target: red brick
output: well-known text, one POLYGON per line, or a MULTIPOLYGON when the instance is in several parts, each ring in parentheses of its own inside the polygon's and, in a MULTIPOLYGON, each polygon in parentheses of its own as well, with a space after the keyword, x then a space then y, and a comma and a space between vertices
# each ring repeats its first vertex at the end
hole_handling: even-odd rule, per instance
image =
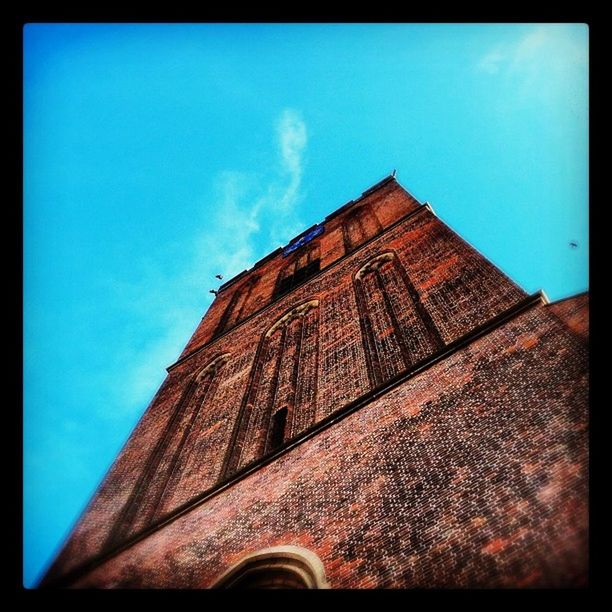
POLYGON ((587 483, 588 299, 584 296, 547 306, 527 294, 391 179, 325 222, 325 233, 287 257, 277 253, 222 289, 149 406, 46 577, 45 586, 207 588, 243 556, 269 546, 299 545, 319 555, 332 588, 463 587, 539 587, 584 586, 587 581, 587 483), (322 271, 281 297, 273 297, 279 275, 317 244, 322 271), (284 404, 295 445, 263 465, 259 443, 270 439, 271 414, 284 404), (251 459, 253 471, 232 482, 231 477, 251 459), (337 419, 315 433, 314 427, 330 416, 337 419), (346 253, 361 233, 366 242, 346 253), (473 332, 488 323, 491 327, 477 337, 473 332), (359 206, 366 212, 350 221, 359 206))

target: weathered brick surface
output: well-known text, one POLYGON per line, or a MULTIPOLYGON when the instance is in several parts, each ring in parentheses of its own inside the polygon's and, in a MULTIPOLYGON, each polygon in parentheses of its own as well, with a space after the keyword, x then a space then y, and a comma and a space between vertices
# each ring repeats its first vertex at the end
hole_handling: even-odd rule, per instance
POLYGON ((585 340, 588 340, 589 326, 589 295, 585 293, 561 300, 550 305, 550 311, 560 318, 572 331, 585 340))
POLYGON ((495 330, 320 433, 94 570, 74 585, 78 587, 206 587, 245 554, 271 545, 292 544, 312 549, 322 559, 332 588, 407 587, 508 587, 579 586, 586 582, 587 546, 587 463, 586 350, 582 343, 540 305, 495 330))
MULTIPOLYGON (((584 579, 584 509, 577 500, 584 485, 587 303, 586 299, 531 310, 325 430, 85 576, 78 585, 204 586, 236 560, 254 549, 277 544, 298 544, 312 549, 322 558, 335 586, 542 585, 577 583, 584 579), (573 525, 563 524, 566 506, 575 512, 573 525), (459 543, 459 537, 467 532, 474 541, 459 543), (534 527, 540 520, 547 526, 541 532, 534 527), (568 491, 556 490, 565 481, 568 491)), ((221 291, 142 418, 46 578, 49 583, 102 552, 112 549, 269 452, 272 416, 282 409, 287 412, 287 440, 303 431, 517 304, 526 294, 392 180, 325 221, 326 233, 286 258, 277 253, 221 291), (280 298, 272 299, 279 272, 315 246, 321 257, 321 272, 280 298), (347 220, 362 205, 368 211, 347 220)))

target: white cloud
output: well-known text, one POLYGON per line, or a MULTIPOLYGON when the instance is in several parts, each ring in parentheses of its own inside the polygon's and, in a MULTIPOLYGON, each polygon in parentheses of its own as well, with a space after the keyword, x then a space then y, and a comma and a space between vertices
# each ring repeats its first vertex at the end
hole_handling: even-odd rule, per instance
POLYGON ((548 27, 543 26, 532 31, 519 40, 512 50, 510 55, 512 62, 512 66, 516 68, 520 66, 525 62, 530 62, 543 47, 547 46, 550 42, 554 42, 557 37, 555 30, 548 27))
POLYGON ((557 101, 562 99, 568 102, 574 114, 580 112, 581 102, 587 94, 588 82, 588 46, 585 38, 576 34, 580 32, 573 26, 551 24, 534 27, 514 41, 496 45, 485 53, 475 64, 476 70, 487 75, 488 79, 495 79, 495 86, 504 86, 508 92, 499 98, 499 107, 505 112, 511 112, 522 105, 539 104, 542 109, 555 109, 557 101))
POLYGON ((286 208, 293 204, 301 183, 302 174, 303 154, 307 144, 307 133, 305 124, 298 113, 291 109, 285 109, 282 114, 277 124, 277 131, 279 139, 283 166, 288 173, 290 180, 282 199, 280 203, 283 208, 286 208))
POLYGON ((528 32, 514 42, 496 45, 484 54, 476 63, 476 69, 490 74, 507 73, 519 73, 526 74, 530 77, 537 72, 542 72, 543 67, 547 70, 559 71, 577 65, 583 67, 587 61, 587 47, 579 42, 567 26, 551 24, 537 27, 528 32))
POLYGON ((279 138, 283 163, 288 171, 301 176, 302 166, 302 156, 307 144, 307 133, 305 124, 299 113, 292 109, 285 109, 282 113, 277 123, 277 130, 279 138))
POLYGON ((478 70, 492 74, 498 73, 500 69, 500 64, 505 60, 506 56, 498 49, 494 49, 483 56, 480 60, 477 65, 478 70))
POLYGON ((109 278, 107 288, 121 294, 116 302, 127 306, 127 319, 138 323, 138 331, 131 335, 127 329, 124 334, 125 343, 117 358, 127 369, 118 404, 141 406, 151 399, 164 376, 163 368, 177 357, 213 297, 208 291, 219 283, 214 278, 215 274, 224 274, 224 282, 245 269, 274 248, 284 244, 303 228, 297 209, 302 197, 302 180, 307 139, 306 125, 299 112, 293 109, 284 109, 275 122, 276 145, 279 165, 266 175, 230 170, 219 173, 214 186, 215 197, 212 206, 202 204, 202 217, 193 221, 203 228, 184 245, 173 272, 165 273, 151 260, 140 262, 141 280, 136 284, 109 278), (146 325, 150 338, 143 343, 141 325, 146 325))

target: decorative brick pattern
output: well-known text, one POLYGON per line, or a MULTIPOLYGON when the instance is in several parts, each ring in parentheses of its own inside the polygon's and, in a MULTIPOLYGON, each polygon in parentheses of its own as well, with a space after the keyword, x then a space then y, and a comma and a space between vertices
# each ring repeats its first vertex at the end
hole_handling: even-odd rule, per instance
POLYGON ((345 252, 350 252, 367 240, 380 233, 382 229, 382 226, 376 215, 369 205, 365 204, 351 211, 344 222, 343 227, 343 233, 345 248, 345 252))
POLYGON ((192 447, 186 445, 194 430, 198 431, 202 421, 199 417, 203 406, 214 405, 215 395, 219 385, 219 375, 229 356, 223 355, 218 357, 202 370, 193 381, 189 384, 157 443, 153 448, 129 499, 125 505, 114 529, 110 535, 110 543, 122 539, 127 535, 144 527, 158 514, 164 498, 171 494, 186 467, 186 456, 192 447))
POLYGON ((279 410, 287 409, 288 431, 297 433, 311 425, 315 415, 316 399, 318 332, 318 301, 312 300, 293 309, 276 322, 266 333, 263 339, 254 368, 254 375, 237 426, 235 435, 230 444, 226 475, 260 458, 270 449, 269 437, 271 417, 279 410))
POLYGON ((355 287, 359 309, 359 319, 362 324, 362 330, 368 365, 368 371, 372 387, 377 386, 402 372, 443 346, 438 331, 420 302, 419 296, 394 252, 388 251, 373 258, 360 269, 355 276, 355 287))
POLYGON ((348 588, 432 586, 572 586, 586 583, 586 428, 588 300, 585 296, 554 305, 533 307, 386 391, 380 387, 523 301, 526 293, 389 178, 324 221, 325 232, 287 257, 277 251, 222 289, 140 421, 45 579, 48 585, 75 571, 65 584, 76 586, 206 587, 246 554, 273 545, 295 545, 310 549, 322 559, 332 587, 348 588), (284 265, 303 270, 317 259, 322 270, 281 296, 274 295, 284 265), (305 440, 300 435, 359 399, 361 407, 305 440), (264 466, 256 462, 279 443, 278 438, 300 442, 264 466), (218 487, 250 463, 257 469, 223 490, 218 487), (362 211, 358 227, 349 224, 356 207, 362 211), (187 510, 187 506, 207 492, 213 496, 187 510), (129 543, 148 526, 152 529, 142 540, 129 543))
POLYGON ((237 415, 237 406, 234 397, 236 393, 235 383, 245 365, 239 357, 230 356, 217 378, 217 387, 213 398, 204 400, 200 405, 199 417, 194 423, 185 442, 180 464, 174 471, 172 480, 168 483, 163 501, 157 513, 156 518, 164 516, 215 483, 220 476, 223 460, 223 450, 226 445, 237 415), (232 405, 236 405, 232 411, 232 405))
POLYGON ((76 587, 207 587, 246 554, 270 546, 289 544, 309 548, 322 559, 331 588, 464 587, 568 587, 585 585, 587 568, 587 356, 585 346, 543 306, 533 308, 355 412, 90 572, 76 583, 76 587))

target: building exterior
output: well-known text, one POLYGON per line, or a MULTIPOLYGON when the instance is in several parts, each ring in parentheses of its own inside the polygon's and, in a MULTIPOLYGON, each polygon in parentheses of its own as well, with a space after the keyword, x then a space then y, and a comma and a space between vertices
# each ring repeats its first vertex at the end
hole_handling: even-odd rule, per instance
POLYGON ((553 587, 583 586, 587 584, 588 297, 585 293, 550 305, 543 292, 530 296, 443 223, 428 204, 421 204, 390 176, 224 285, 184 349, 44 579, 41 586, 85 588, 332 588, 553 587))

